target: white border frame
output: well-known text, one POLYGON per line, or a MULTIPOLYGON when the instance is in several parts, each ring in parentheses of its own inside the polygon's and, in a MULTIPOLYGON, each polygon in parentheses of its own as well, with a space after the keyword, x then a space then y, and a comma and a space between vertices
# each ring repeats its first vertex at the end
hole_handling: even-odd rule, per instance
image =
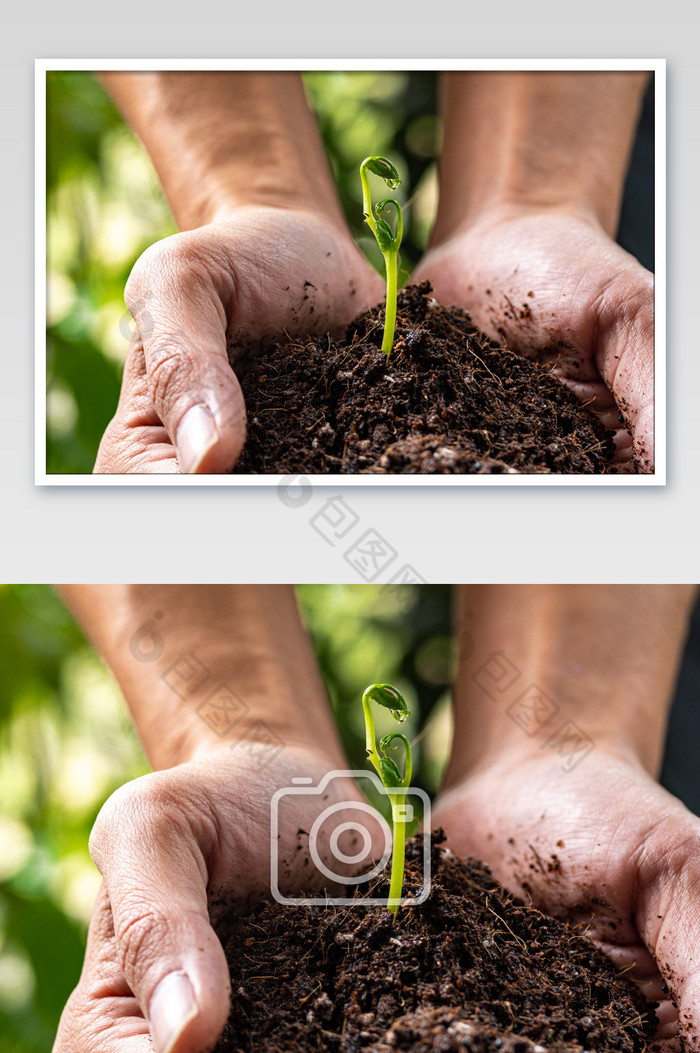
POLYGON ((302 57, 278 59, 35 59, 35 485, 120 486, 275 486, 300 476, 276 475, 216 475, 128 474, 122 475, 46 474, 46 72, 54 70, 369 70, 644 70, 655 72, 655 379, 654 388, 656 461, 654 475, 402 475, 318 474, 301 477, 319 486, 615 486, 662 486, 666 484, 666 65, 665 59, 418 59, 414 58, 322 60, 302 57))

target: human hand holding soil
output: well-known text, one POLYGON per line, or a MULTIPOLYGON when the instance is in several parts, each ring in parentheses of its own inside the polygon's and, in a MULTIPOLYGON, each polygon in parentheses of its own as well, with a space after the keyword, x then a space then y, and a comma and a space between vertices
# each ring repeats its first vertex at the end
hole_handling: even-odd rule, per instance
MULTIPOLYGON (((347 768, 291 586, 62 586, 62 592, 120 682, 154 772, 118 790, 101 811, 91 839, 91 851, 105 881, 93 914, 87 958, 80 982, 64 1012, 54 1053, 151 1053, 149 1025, 157 1053, 198 1053, 213 1045, 226 1019, 229 999, 228 974, 224 954, 210 924, 208 909, 219 899, 241 905, 270 889, 270 814, 272 794, 300 775, 316 783, 330 771, 347 768), (227 698, 237 719, 228 728, 227 698), (183 675, 172 677, 184 657, 183 675), (156 994, 167 976, 166 994, 156 994)), ((278 846, 281 887, 294 887, 300 879, 297 830, 308 831, 316 813, 329 805, 318 796, 298 796, 287 811, 278 846)), ((342 802, 363 800, 354 783, 336 779, 328 790, 342 802)))
POLYGON ((430 280, 439 301, 466 307, 478 328, 526 356, 551 365, 555 374, 585 403, 589 403, 615 437, 618 462, 631 458, 633 448, 639 469, 648 473, 654 469, 654 299, 652 275, 610 238, 591 217, 546 210, 511 210, 483 216, 467 229, 433 248, 423 260, 415 277, 430 280))
POLYGON ((137 323, 124 372, 119 407, 103 438, 95 467, 96 473, 171 472, 220 473, 232 470, 245 441, 246 413, 239 383, 229 364, 228 348, 232 358, 285 329, 289 334, 336 331, 381 296, 382 283, 347 234, 313 211, 253 206, 194 230, 173 236, 151 247, 137 263, 127 284, 126 303, 137 323))
POLYGON ((552 363, 557 374, 617 433, 618 460, 631 457, 627 427, 632 433, 638 471, 653 472, 654 345, 653 332, 653 284, 651 274, 614 242, 632 141, 646 79, 645 73, 562 72, 446 73, 443 94, 445 142, 440 161, 440 202, 429 250, 415 276, 432 281, 438 298, 466 308, 483 331, 518 351, 552 363))
POLYGON ((658 1000, 659 1035, 663 1049, 677 1049, 678 1021, 689 1049, 700 1026, 700 866, 700 821, 654 781, 634 758, 598 749, 571 773, 563 771, 561 759, 552 753, 505 752, 501 758, 449 789, 435 807, 433 821, 444 826, 453 852, 486 860, 499 880, 520 897, 551 914, 574 922, 611 957, 620 970, 629 970, 650 1000, 658 1000))
MULTIPOLYGON (((293 777, 308 776, 316 785, 336 759, 317 750, 286 749, 261 772, 255 754, 266 744, 251 740, 233 749, 225 748, 125 785, 103 807, 91 836, 91 854, 104 879, 91 919, 87 952, 81 978, 64 1011, 53 1053, 150 1053, 200 1053, 214 1044, 227 1018, 230 996, 229 976, 225 955, 210 922, 217 903, 245 905, 270 891, 270 799, 279 787, 288 786, 293 777)), ((278 848, 289 888, 302 882, 301 857, 297 852, 296 829, 308 829, 328 801, 306 796, 294 798, 294 814, 288 814, 278 848)), ((353 788, 331 784, 329 792, 346 801, 353 788)))
POLYGON ((658 785, 667 714, 695 588, 686 586, 590 586, 461 586, 458 603, 458 625, 462 625, 460 666, 455 689, 455 741, 441 796, 433 812, 433 822, 444 824, 452 851, 484 859, 509 889, 544 910, 575 921, 642 984, 647 997, 660 1000, 661 1037, 670 1038, 679 1023, 669 997, 677 1001, 681 1032, 692 1049, 700 1028, 700 866, 700 820, 658 785), (580 739, 585 749, 570 756, 548 741, 557 728, 569 726, 562 744, 580 739), (484 659, 498 653, 496 669, 505 671, 503 681, 485 679, 484 659))
POLYGON ((149 151, 180 232, 148 249, 133 268, 124 297, 136 324, 125 372, 119 408, 102 442, 95 470, 101 472, 223 473, 232 470, 245 439, 245 407, 238 382, 228 363, 248 345, 257 345, 279 332, 338 331, 359 311, 380 299, 382 283, 352 241, 342 214, 316 124, 308 108, 300 75, 295 73, 242 71, 234 73, 104 73, 102 80, 149 151))

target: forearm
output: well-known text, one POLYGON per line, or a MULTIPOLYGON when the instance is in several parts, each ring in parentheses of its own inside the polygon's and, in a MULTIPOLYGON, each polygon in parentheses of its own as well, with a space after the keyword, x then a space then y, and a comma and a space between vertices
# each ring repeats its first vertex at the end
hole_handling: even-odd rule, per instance
POLYGON ((179 228, 192 229, 227 214, 238 207, 254 205, 311 208, 338 225, 344 221, 314 117, 307 104, 299 73, 264 71, 216 72, 111 72, 100 75, 103 82, 148 150, 179 228))
POLYGON ((217 747, 229 747, 240 738, 269 729, 276 740, 288 747, 315 747, 334 757, 342 768, 342 756, 309 639, 302 627, 292 587, 283 585, 63 585, 59 589, 115 675, 126 698, 152 767, 165 768, 217 747))
POLYGON ((510 210, 541 209, 569 211, 595 219, 611 235, 615 235, 627 166, 643 92, 648 76, 645 72, 453 72, 446 74, 442 85, 445 144, 440 161, 440 206, 432 240, 437 244, 489 212, 506 213, 510 210))
POLYGON ((453 785, 470 772, 509 751, 539 755, 548 736, 569 719, 595 744, 638 759, 648 771, 656 775, 661 759, 668 709, 695 592, 695 586, 595 585, 587 586, 523 585, 515 586, 459 586, 456 630, 463 646, 455 689, 455 745, 446 782, 453 785), (533 733, 538 721, 528 724, 525 705, 537 692, 545 696, 542 733, 533 733), (494 673, 506 669, 499 683, 494 683, 494 673), (492 655, 500 656, 491 667, 487 666, 492 655))

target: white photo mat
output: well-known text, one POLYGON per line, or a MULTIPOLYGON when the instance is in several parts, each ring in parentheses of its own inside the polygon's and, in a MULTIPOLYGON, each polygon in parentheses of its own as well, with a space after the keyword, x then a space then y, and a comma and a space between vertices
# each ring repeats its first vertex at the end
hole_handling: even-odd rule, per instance
POLYGON ((662 59, 461 59, 359 59, 321 60, 312 58, 274 59, 61 59, 36 59, 35 65, 35 486, 293 486, 430 486, 450 487, 479 486, 662 486, 666 484, 666 61, 662 59), (46 276, 46 75, 48 71, 167 70, 197 71, 254 70, 359 71, 425 70, 504 71, 533 70, 622 71, 647 70, 655 73, 655 375, 654 394, 655 416, 655 470, 654 474, 586 475, 568 474, 546 475, 409 475, 317 474, 306 476, 266 475, 88 474, 48 474, 46 470, 46 323, 47 301, 46 276))

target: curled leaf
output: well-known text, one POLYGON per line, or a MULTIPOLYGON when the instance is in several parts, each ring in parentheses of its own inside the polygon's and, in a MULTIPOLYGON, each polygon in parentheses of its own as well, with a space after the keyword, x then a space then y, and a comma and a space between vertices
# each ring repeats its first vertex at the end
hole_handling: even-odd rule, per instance
POLYGON ((370 156, 364 160, 361 167, 379 176, 385 180, 390 189, 395 189, 402 183, 397 170, 393 164, 386 158, 382 156, 370 156))
POLYGON ((403 744, 404 750, 404 762, 405 770, 402 776, 398 764, 391 759, 385 756, 385 760, 393 766, 392 773, 394 768, 399 775, 399 782, 390 784, 385 781, 385 786, 389 787, 389 785, 405 787, 409 784, 412 772, 412 760, 410 743, 404 734, 397 732, 390 732, 382 737, 380 741, 380 749, 382 753, 386 755, 387 749, 395 749, 396 747, 391 745, 395 740, 399 740, 403 744))
POLYGON ((408 745, 406 736, 399 732, 390 732, 382 737, 380 741, 380 749, 384 754, 388 748, 395 749, 395 746, 391 746, 391 742, 396 739, 400 740, 406 749, 408 745))
POLYGON ((375 236, 382 252, 397 252, 401 243, 403 230, 402 208, 396 200, 387 198, 380 201, 375 205, 375 212, 377 217, 375 236), (396 212, 396 233, 393 232, 388 221, 382 218, 380 212, 388 210, 392 205, 396 212))
POLYGON ((391 710, 393 715, 397 720, 402 721, 411 714, 403 697, 397 689, 392 684, 373 684, 365 690, 364 697, 369 701, 391 710))

